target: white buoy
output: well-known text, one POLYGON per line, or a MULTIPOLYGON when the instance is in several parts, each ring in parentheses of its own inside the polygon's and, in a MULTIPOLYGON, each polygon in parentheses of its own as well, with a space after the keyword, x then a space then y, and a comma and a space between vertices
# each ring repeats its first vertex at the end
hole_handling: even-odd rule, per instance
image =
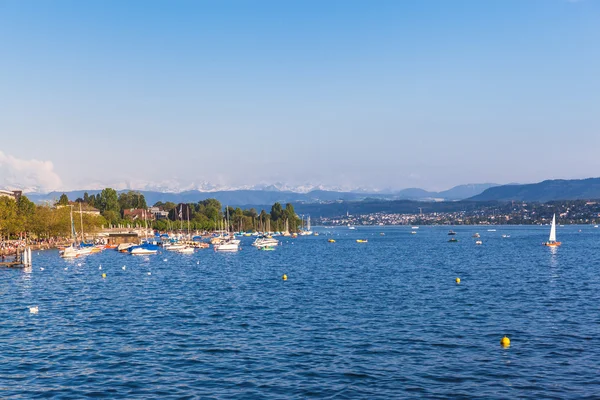
POLYGON ((68 267, 65 267, 64 270, 67 271, 68 269, 68 267))
POLYGON ((99 269, 100 270, 102 270, 102 266, 100 264, 99 269))
POLYGON ((148 275, 151 275, 151 272, 148 272, 148 275))
POLYGON ((37 306, 32 306, 34 307, 29 307, 29 310, 31 314, 38 314, 39 310, 39 307, 37 306))
POLYGON ((77 266, 80 267, 83 265, 80 263, 78 263, 77 266))
POLYGON ((122 269, 125 270, 126 270, 126 266, 123 266, 122 269))
POLYGON ((165 259, 162 261, 166 262, 169 260, 165 259))

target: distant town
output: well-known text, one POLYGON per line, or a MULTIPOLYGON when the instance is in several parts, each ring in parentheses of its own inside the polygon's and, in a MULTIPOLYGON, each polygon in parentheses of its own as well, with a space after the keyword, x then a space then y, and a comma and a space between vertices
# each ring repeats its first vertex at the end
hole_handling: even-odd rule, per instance
POLYGON ((546 203, 535 203, 513 202, 495 204, 491 206, 487 205, 467 211, 433 212, 399 213, 377 212, 353 215, 349 213, 345 215, 336 217, 326 217, 316 218, 316 223, 327 226, 358 225, 491 225, 533 225, 548 224, 555 213, 559 224, 600 224, 600 202, 579 200, 577 201, 557 201, 546 203))

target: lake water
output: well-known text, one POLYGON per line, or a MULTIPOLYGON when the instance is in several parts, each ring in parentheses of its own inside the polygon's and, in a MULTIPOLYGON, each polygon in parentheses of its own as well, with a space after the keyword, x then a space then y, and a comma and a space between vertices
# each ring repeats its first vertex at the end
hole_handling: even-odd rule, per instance
POLYGON ((448 243, 447 227, 422 227, 412 236, 410 227, 388 227, 317 229, 322 235, 285 240, 274 252, 261 252, 250 246, 251 238, 243 238, 243 250, 237 254, 218 254, 209 249, 190 255, 166 253, 148 257, 137 257, 109 251, 73 261, 60 260, 56 251, 34 253, 34 266, 29 270, 1 269, 0 398, 226 398, 250 399, 313 398, 349 399, 432 398, 600 398, 600 229, 582 226, 557 228, 562 247, 553 250, 540 245, 548 237, 549 227, 497 227, 494 233, 483 227, 454 227, 459 243, 448 243), (501 348, 499 341, 506 334, 511 340, 510 348, 501 348), (476 246, 471 235, 479 231, 483 245, 476 246), (30 314, 29 306, 39 306, 39 314, 30 314), (337 243, 327 243, 329 231, 337 243), (366 244, 355 243, 358 238, 369 239, 366 244))

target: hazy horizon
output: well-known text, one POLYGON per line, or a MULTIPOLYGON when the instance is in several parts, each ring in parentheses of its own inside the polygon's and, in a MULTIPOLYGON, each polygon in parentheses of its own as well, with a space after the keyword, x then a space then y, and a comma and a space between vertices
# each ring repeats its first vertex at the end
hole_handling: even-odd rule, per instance
POLYGON ((600 80, 596 77, 600 67, 600 2, 595 0, 471 1, 347 1, 259 2, 149 1, 0 1, 0 50, 4 60, 0 65, 0 131, 0 187, 34 187, 44 191, 82 189, 104 186, 140 188, 147 185, 189 187, 206 182, 225 188, 282 182, 290 187, 309 184, 341 188, 390 189, 419 188, 439 192, 464 183, 529 183, 552 179, 586 178, 600 175, 600 162, 596 150, 600 145, 600 80))

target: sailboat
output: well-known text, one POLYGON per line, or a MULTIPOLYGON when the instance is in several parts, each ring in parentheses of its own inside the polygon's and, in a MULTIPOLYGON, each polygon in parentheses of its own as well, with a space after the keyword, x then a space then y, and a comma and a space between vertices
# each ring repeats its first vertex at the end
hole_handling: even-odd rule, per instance
POLYGON ((73 218, 73 208, 71 205, 70 207, 71 234, 72 240, 72 244, 61 252, 60 255, 63 258, 75 258, 79 256, 80 255, 78 250, 75 246, 76 241, 77 241, 76 235, 73 218))
POLYGON ((144 216, 144 221, 145 227, 144 232, 145 240, 139 245, 128 248, 128 252, 132 255, 145 255, 156 254, 158 251, 158 246, 149 243, 147 235, 148 227, 147 222, 146 213, 145 210, 143 214, 144 216))
MULTIPOLYGON (((214 244, 213 247, 214 251, 221 252, 235 252, 239 251, 239 247, 240 241, 234 238, 233 232, 229 232, 226 239, 217 244, 214 244)), ((229 209, 227 205, 226 208, 227 230, 229 231, 230 229, 229 213, 228 211, 229 209)))
POLYGON ((550 233, 548 241, 544 243, 545 246, 556 247, 561 245, 561 242, 556 241, 556 227, 555 214, 553 214, 553 216, 550 233))

